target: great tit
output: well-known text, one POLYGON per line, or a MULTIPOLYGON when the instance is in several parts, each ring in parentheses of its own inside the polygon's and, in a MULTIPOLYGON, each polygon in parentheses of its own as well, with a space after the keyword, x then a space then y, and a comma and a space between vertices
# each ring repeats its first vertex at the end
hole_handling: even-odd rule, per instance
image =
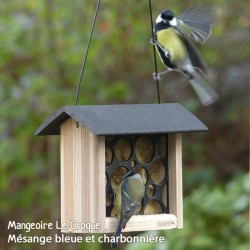
POLYGON ((164 65, 168 68, 166 71, 159 73, 154 73, 154 78, 159 80, 161 75, 173 70, 180 72, 188 78, 190 83, 196 92, 203 105, 208 105, 214 102, 218 97, 218 95, 203 79, 200 73, 207 74, 206 66, 199 52, 193 42, 201 43, 205 43, 211 34, 212 28, 215 22, 215 16, 211 7, 204 7, 198 6, 189 8, 180 15, 176 17, 172 11, 167 9, 160 13, 156 20, 154 32, 154 37, 151 41, 152 44, 156 46, 159 55, 164 65))
MULTIPOLYGON (((141 175, 133 171, 129 171, 128 173, 124 175, 121 183, 119 186, 115 196, 115 208, 118 213, 119 221, 114 235, 116 240, 121 233, 121 230, 125 228, 126 225, 129 220, 135 213, 143 198, 145 190, 145 188, 141 175)), ((117 246, 117 241, 111 244, 111 247, 114 248, 117 246)))

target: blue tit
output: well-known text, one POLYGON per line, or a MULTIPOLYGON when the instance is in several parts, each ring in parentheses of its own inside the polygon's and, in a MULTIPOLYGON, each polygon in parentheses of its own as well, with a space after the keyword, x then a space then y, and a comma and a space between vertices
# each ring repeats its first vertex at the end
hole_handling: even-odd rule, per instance
MULTIPOLYGON (((122 181, 117 190, 115 198, 115 208, 118 213, 119 221, 114 235, 115 239, 117 239, 116 237, 120 236, 122 229, 124 229, 125 228, 127 223, 130 219, 135 213, 140 204, 141 203, 144 196, 145 188, 141 175, 133 171, 129 171, 128 173, 124 175, 122 181)), ((117 241, 111 244, 112 248, 115 248, 117 245, 117 241)))
POLYGON ((218 94, 202 79, 202 74, 207 74, 207 68, 199 52, 193 42, 201 43, 205 43, 211 34, 212 28, 215 22, 215 16, 211 7, 203 7, 199 6, 188 9, 180 15, 176 17, 171 10, 165 10, 160 13, 156 20, 154 32, 154 37, 151 41, 152 44, 156 46, 158 52, 162 62, 168 69, 165 71, 158 74, 154 73, 154 78, 159 80, 161 75, 173 70, 180 72, 188 78, 191 85, 197 94, 203 105, 208 105, 214 102, 218 98, 218 94))

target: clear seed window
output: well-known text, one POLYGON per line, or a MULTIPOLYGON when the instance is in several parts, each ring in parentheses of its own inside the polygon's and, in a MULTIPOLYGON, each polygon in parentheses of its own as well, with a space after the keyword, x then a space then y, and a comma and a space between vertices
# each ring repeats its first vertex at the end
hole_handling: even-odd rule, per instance
POLYGON ((106 174, 106 217, 116 216, 116 212, 113 206, 114 198, 114 194, 113 190, 116 191, 122 180, 123 175, 128 171, 133 170, 141 174, 145 185, 145 194, 142 203, 137 212, 137 214, 145 215, 169 213, 168 198, 168 171, 167 148, 167 136, 155 136, 144 135, 140 136, 105 137, 105 152, 106 174))

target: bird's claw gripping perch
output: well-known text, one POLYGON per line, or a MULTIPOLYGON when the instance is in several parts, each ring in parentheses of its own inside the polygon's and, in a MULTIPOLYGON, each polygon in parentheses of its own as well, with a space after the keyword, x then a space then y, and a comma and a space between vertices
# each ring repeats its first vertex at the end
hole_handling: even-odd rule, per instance
POLYGON ((156 80, 161 80, 163 78, 161 78, 159 73, 154 72, 153 75, 153 79, 156 80))
POLYGON ((154 46, 158 46, 156 47, 160 48, 167 58, 171 58, 171 53, 168 49, 167 52, 163 47, 156 39, 152 38, 149 40, 149 43, 154 46))
POLYGON ((149 41, 150 44, 154 46, 155 46, 159 43, 153 38, 152 37, 149 41))

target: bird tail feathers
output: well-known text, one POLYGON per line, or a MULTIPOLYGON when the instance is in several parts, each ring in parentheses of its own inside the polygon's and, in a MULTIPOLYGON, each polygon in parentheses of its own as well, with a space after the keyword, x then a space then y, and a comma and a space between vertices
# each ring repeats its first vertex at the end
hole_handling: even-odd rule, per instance
POLYGON ((190 79, 190 83, 197 94, 202 104, 205 106, 209 105, 216 101, 218 99, 218 95, 216 91, 205 82, 200 75, 196 72, 193 73, 193 77, 194 78, 190 79))
MULTIPOLYGON (((117 239, 118 236, 120 236, 122 229, 122 220, 120 219, 114 235, 114 238, 117 239)), ((118 247, 117 246, 118 241, 116 240, 116 241, 111 243, 111 247, 114 248, 118 247)))

